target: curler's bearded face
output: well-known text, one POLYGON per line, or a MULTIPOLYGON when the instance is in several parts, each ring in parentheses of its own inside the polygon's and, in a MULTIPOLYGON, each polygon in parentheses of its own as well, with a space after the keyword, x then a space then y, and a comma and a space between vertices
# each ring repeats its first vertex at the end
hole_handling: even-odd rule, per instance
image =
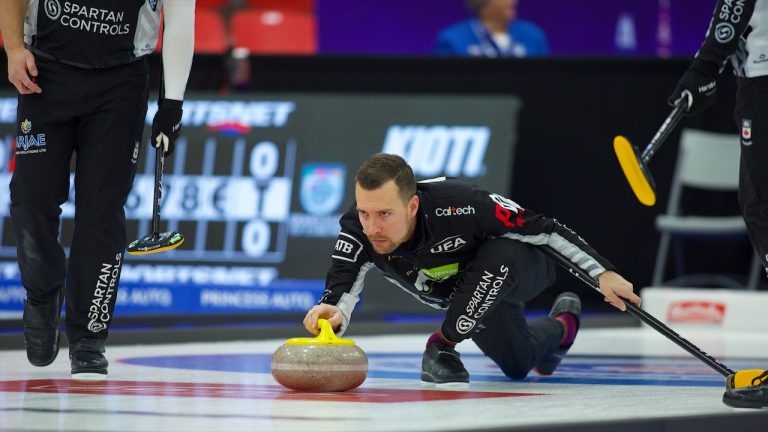
POLYGON ((419 205, 418 196, 414 195, 405 203, 400 195, 398 187, 392 180, 373 190, 365 190, 357 183, 355 187, 356 206, 360 222, 367 237, 375 252, 379 254, 389 254, 402 244, 410 240, 414 233, 416 221, 416 214, 419 205))

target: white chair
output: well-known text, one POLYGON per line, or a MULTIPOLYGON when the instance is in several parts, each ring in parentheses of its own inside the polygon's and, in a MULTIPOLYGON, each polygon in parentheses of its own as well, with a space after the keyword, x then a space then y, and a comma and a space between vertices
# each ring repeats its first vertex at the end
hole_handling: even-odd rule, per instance
POLYGON ((669 281, 663 282, 670 243, 673 236, 720 237, 731 237, 746 236, 747 231, 743 218, 740 214, 731 216, 707 216, 682 214, 681 203, 684 188, 689 187, 713 191, 738 191, 740 143, 738 134, 724 134, 691 129, 684 129, 681 135, 679 152, 666 213, 656 217, 656 228, 662 233, 657 255, 652 282, 654 286, 666 285, 691 286, 698 284, 713 285, 730 288, 746 288, 754 291, 759 283, 760 265, 757 255, 753 252, 752 263, 746 286, 733 278, 722 275, 711 274, 705 275, 681 275, 669 281))

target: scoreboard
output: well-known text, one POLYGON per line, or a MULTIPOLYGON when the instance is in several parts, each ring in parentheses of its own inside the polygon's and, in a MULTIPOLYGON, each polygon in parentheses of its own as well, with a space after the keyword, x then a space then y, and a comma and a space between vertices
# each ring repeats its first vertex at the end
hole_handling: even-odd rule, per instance
MULTIPOLYGON (((243 93, 229 96, 191 92, 185 100, 182 134, 172 155, 166 160, 160 229, 180 231, 187 239, 180 248, 162 253, 125 257, 116 306, 119 314, 274 312, 304 311, 314 305, 322 292, 340 216, 353 203, 353 177, 358 166, 372 154, 383 152, 400 154, 408 161, 419 179, 446 175, 463 178, 489 190, 506 194, 510 183, 520 100, 513 96, 440 95, 420 94, 243 93)), ((18 127, 15 96, 8 94, 0 100, 0 316, 20 316, 25 293, 20 281, 9 211, 9 183, 18 127)), ((139 169, 125 208, 129 241, 150 234, 154 177, 154 149, 145 142, 134 156, 139 169)), ((62 207, 61 241, 67 250, 73 232, 75 191, 72 179, 69 200, 62 207)), ((150 126, 156 109, 156 101, 150 101, 146 121, 150 126)))

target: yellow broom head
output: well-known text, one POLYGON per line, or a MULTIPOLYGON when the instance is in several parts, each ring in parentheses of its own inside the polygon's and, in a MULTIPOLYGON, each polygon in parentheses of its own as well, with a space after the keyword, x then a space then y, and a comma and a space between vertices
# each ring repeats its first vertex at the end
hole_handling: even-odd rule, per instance
POLYGON ((614 139, 614 150, 624 174, 637 198, 643 204, 647 206, 653 206, 656 201, 656 197, 654 189, 655 185, 649 171, 643 162, 636 148, 623 136, 616 136, 614 139))
POLYGON ((755 383, 755 379, 765 373, 765 370, 753 369, 751 370, 742 370, 738 371, 733 374, 729 375, 726 379, 726 389, 749 387, 761 383, 759 382, 755 383))

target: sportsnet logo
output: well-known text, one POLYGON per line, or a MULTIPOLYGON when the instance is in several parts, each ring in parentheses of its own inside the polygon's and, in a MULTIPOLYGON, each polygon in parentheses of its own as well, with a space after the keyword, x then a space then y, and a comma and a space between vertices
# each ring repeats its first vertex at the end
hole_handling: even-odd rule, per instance
MULTIPOLYGON (((285 126, 296 107, 295 101, 255 101, 233 100, 185 100, 182 122, 185 126, 194 127, 205 127, 209 130, 230 136, 236 136, 249 133, 252 128, 280 128, 285 126)), ((148 126, 152 124, 157 108, 155 101, 150 101, 145 121, 148 126)))
POLYGON ((722 323, 727 308, 723 302, 703 301, 680 301, 671 303, 668 309, 667 318, 669 322, 700 324, 718 324, 722 323))

